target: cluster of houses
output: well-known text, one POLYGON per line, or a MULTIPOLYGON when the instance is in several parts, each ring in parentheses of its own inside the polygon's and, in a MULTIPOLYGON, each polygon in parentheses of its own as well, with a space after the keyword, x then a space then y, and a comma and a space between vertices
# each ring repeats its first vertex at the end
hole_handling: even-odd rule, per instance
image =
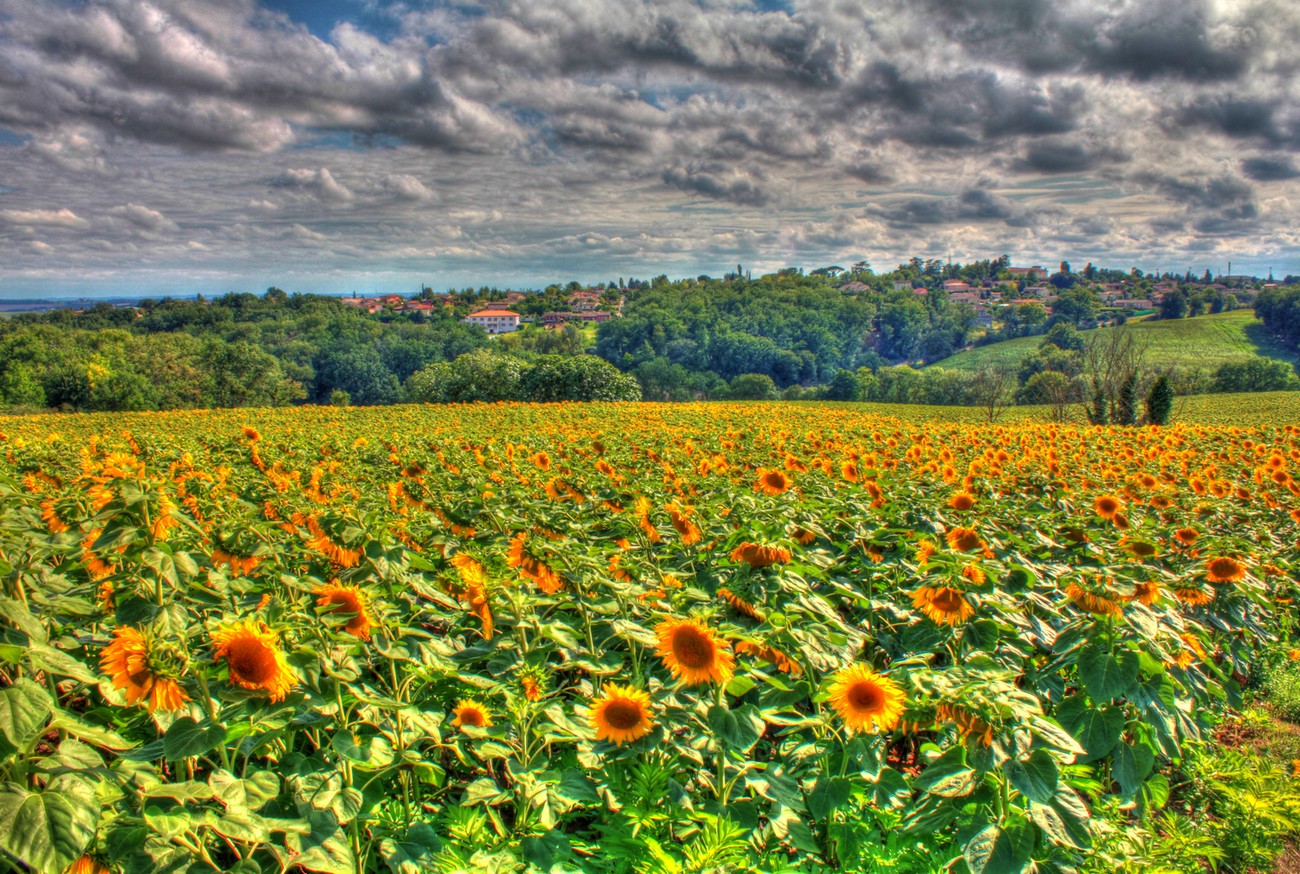
POLYGON ((571 293, 566 300, 567 310, 546 312, 535 319, 529 319, 510 309, 509 305, 523 298, 524 294, 517 292, 508 293, 504 302, 469 314, 462 321, 482 327, 490 336, 518 330, 521 323, 534 321, 547 328, 554 328, 570 323, 600 323, 613 318, 616 314, 600 309, 605 291, 599 288, 589 288, 571 293))

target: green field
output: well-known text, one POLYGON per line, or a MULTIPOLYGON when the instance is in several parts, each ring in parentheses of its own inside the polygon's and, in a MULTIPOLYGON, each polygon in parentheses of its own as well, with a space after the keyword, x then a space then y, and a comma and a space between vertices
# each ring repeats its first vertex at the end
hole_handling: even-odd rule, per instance
MULTIPOLYGON (((1149 346, 1148 357, 1151 365, 1158 368, 1176 366, 1210 371, 1226 362, 1243 360, 1257 355, 1295 362, 1296 358, 1275 344, 1264 334, 1261 324, 1250 309, 1242 309, 1223 313, 1170 321, 1132 321, 1122 328, 1105 328, 1083 332, 1085 337, 1116 330, 1132 330, 1149 346)), ((1014 366, 1036 350, 1042 338, 1036 336, 1015 339, 962 352, 936 362, 933 366, 962 371, 977 371, 1005 363, 1014 366)))
MULTIPOLYGON (((1176 398, 1172 422, 1208 425, 1250 427, 1289 424, 1300 424, 1300 391, 1193 395, 1176 398)), ((872 403, 834 404, 883 416, 918 422, 951 423, 977 423, 985 421, 984 411, 978 408, 966 407, 872 403)), ((1051 409, 1043 406, 1012 406, 1004 409, 998 417, 998 423, 1051 422, 1051 409)), ((1077 425, 1088 425, 1083 405, 1075 404, 1067 421, 1077 425)), ((799 404, 825 406, 827 402, 793 402, 799 404)))

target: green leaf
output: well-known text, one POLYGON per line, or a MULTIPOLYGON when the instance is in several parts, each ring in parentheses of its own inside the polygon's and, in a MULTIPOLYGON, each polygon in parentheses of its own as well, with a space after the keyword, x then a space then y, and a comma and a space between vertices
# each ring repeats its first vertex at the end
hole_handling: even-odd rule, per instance
POLYGON ((928 765, 913 782, 913 786, 934 795, 948 798, 968 795, 976 786, 976 771, 966 764, 964 746, 957 745, 950 748, 940 757, 928 765))
POLYGON ((902 774, 890 767, 884 767, 880 771, 875 782, 872 798, 876 806, 886 809, 899 809, 905 806, 911 799, 911 789, 902 774))
POLYGON ((94 837, 99 815, 99 809, 57 791, 30 792, 15 784, 7 783, 0 790, 0 847, 35 871, 44 874, 60 874, 81 855, 94 837))
POLYGON ((498 804, 508 799, 508 795, 502 792, 492 779, 484 777, 474 781, 466 786, 465 796, 462 806, 470 806, 481 803, 485 803, 489 805, 498 804))
POLYGON ((1109 706, 1099 708, 1091 704, 1080 694, 1064 700, 1056 715, 1062 724, 1079 742, 1086 752, 1082 762, 1094 761, 1105 756, 1119 743, 1124 724, 1123 713, 1116 708, 1109 706))
POLYGON ((839 807, 849 800, 852 789, 850 780, 845 777, 832 777, 823 774, 818 779, 807 796, 806 803, 808 810, 816 820, 825 820, 839 807))
POLYGON ((750 704, 733 711, 722 704, 714 704, 709 709, 707 717, 709 725, 715 736, 729 748, 745 754, 759 741, 765 729, 765 723, 758 709, 750 704))
POLYGON ((435 869, 434 856, 440 851, 442 844, 433 828, 423 823, 416 823, 410 827, 402 840, 398 841, 387 837, 381 842, 380 849, 384 859, 394 874, 421 874, 435 869))
POLYGON ((41 734, 53 708, 53 701, 46 691, 29 679, 21 678, 8 688, 0 689, 0 731, 14 750, 25 753, 41 734))
POLYGON ((209 776, 209 783, 217 799, 229 809, 236 811, 256 811, 278 796, 280 791, 280 779, 276 774, 266 771, 257 771, 242 779, 235 778, 229 771, 219 770, 209 776))
POLYGON ((1113 654, 1100 640, 1091 643, 1080 652, 1077 664, 1079 675, 1089 696, 1096 702, 1106 702, 1128 695, 1138 679, 1140 660, 1137 655, 1124 648, 1113 654))
POLYGON ((1033 833, 1023 821, 1012 821, 1005 829, 993 824, 987 826, 975 835, 964 848, 963 855, 972 874, 1019 874, 1030 865, 1033 845, 1033 833))
POLYGON ((361 792, 352 786, 345 786, 343 776, 336 771, 311 773, 292 778, 301 806, 317 810, 329 810, 340 823, 350 822, 360 812, 363 799, 361 792))
POLYGON ((73 736, 108 750, 121 751, 130 749, 133 744, 114 731, 88 723, 70 713, 59 711, 49 727, 62 730, 73 736))
POLYGON ((1006 766, 1006 774, 1012 786, 1030 801, 1045 803, 1051 799, 1055 794, 1059 778, 1059 770, 1055 761, 1049 753, 1041 749, 1036 751, 1023 761, 1011 761, 1006 766))
POLYGON ((97 684, 101 679, 83 663, 67 653, 47 645, 34 642, 29 644, 26 657, 31 665, 38 670, 90 684, 97 684))
POLYGON ((200 800, 206 800, 212 797, 212 790, 209 785, 195 780, 187 780, 175 783, 161 783, 148 789, 144 794, 146 798, 165 797, 181 802, 200 800))
POLYGON ((1144 744, 1133 745, 1122 744, 1116 749, 1112 766, 1112 775, 1120 785, 1121 791, 1125 796, 1132 797, 1138 792, 1154 765, 1155 758, 1151 749, 1144 744))
POLYGON ((174 722, 164 737, 164 750, 166 758, 173 761, 201 755, 215 748, 225 740, 225 728, 206 720, 202 723, 196 722, 192 717, 184 716, 174 722))
POLYGON ((314 811, 307 816, 311 831, 307 835, 286 834, 286 845, 292 853, 296 852, 292 859, 293 863, 308 871, 322 872, 326 874, 353 874, 356 868, 355 858, 345 832, 340 826, 336 818, 328 811, 314 811))
POLYGON ((380 735, 364 740, 350 731, 340 731, 335 734, 331 741, 332 748, 341 755, 348 759, 361 770, 377 770, 391 764, 393 760, 393 752, 391 744, 380 735))

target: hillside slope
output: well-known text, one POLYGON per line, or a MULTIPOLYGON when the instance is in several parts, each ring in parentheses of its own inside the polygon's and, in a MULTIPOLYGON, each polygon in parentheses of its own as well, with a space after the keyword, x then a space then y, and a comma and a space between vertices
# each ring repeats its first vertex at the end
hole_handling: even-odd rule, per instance
MULTIPOLYGON (((1248 308, 1223 313, 1169 321, 1149 320, 1133 321, 1120 330, 1133 330, 1149 347, 1149 359, 1152 366, 1160 368, 1174 366, 1212 370, 1225 362, 1242 360, 1258 355, 1296 363, 1296 357, 1280 347, 1265 335, 1260 322, 1248 308)), ((961 371, 978 371, 1005 362, 1014 365, 1037 349, 1042 337, 1035 336, 1014 339, 958 353, 931 365, 961 371)), ((1084 331, 1084 337, 1112 331, 1116 328, 1101 328, 1094 331, 1084 331)))

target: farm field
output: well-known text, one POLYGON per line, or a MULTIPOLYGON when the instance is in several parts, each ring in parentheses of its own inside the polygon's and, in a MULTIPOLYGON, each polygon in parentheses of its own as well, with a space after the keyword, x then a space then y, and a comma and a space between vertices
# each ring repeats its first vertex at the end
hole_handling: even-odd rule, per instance
POLYGON ((972 410, 856 404, 509 405, 293 409, 3 418, 0 430, 0 850, 32 870, 89 872, 690 871, 1116 872, 1143 849, 1171 798, 1173 768, 1240 696, 1263 654, 1288 647, 1300 559, 1300 393, 1190 398, 1169 428, 1096 428, 1035 422, 1032 408, 989 426, 972 410))
MULTIPOLYGON (((1139 342, 1149 343, 1148 362, 1152 368, 1178 367, 1195 368, 1210 371, 1226 362, 1245 360, 1257 355, 1295 362, 1295 356, 1281 349, 1261 332, 1260 323, 1250 309, 1240 309, 1221 313, 1174 320, 1136 320, 1128 322, 1124 330, 1131 330, 1139 342)), ((1042 337, 1022 337, 961 352, 936 362, 933 366, 963 371, 975 371, 1002 364, 1017 366, 1022 359, 1036 350, 1042 337)), ((1095 332, 1108 333, 1115 328, 1099 328, 1095 332)), ((1084 337, 1091 336, 1095 331, 1084 331, 1084 337)))

